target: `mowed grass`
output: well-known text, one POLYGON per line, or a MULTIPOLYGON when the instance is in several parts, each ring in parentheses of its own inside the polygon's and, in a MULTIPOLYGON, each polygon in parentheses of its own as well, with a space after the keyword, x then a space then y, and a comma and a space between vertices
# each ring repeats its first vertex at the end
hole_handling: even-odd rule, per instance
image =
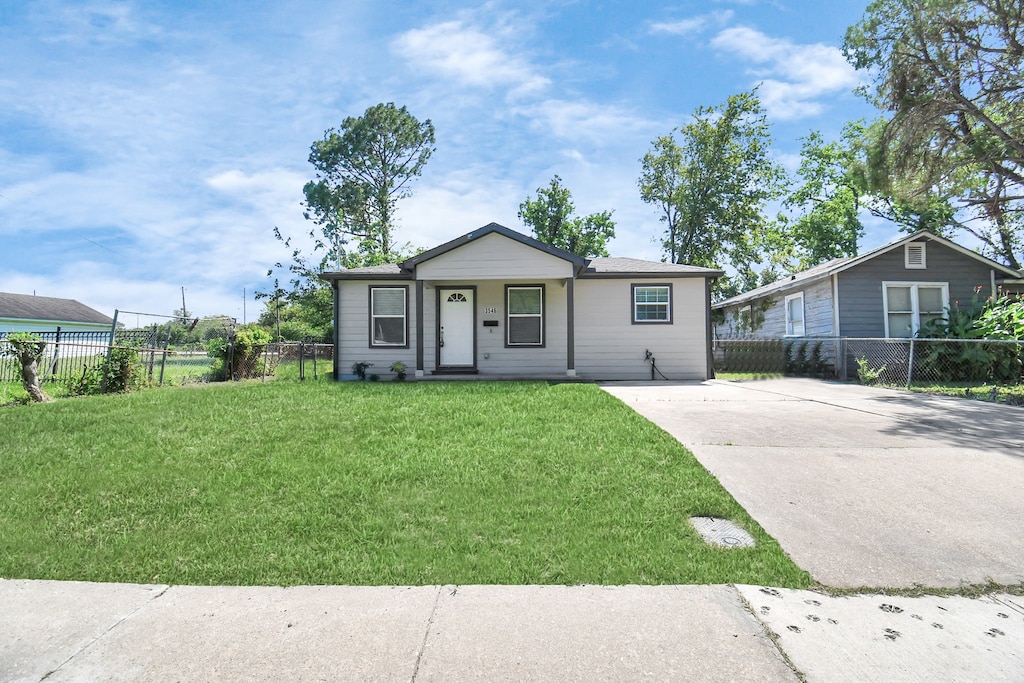
POLYGON ((811 581, 678 442, 594 385, 529 383, 352 383, 282 381, 155 390, 1 409, 0 577, 180 584, 268 585, 591 584, 741 583, 802 587, 811 581), (686 520, 693 514, 735 519, 757 539, 755 549, 725 550, 706 547, 686 520))

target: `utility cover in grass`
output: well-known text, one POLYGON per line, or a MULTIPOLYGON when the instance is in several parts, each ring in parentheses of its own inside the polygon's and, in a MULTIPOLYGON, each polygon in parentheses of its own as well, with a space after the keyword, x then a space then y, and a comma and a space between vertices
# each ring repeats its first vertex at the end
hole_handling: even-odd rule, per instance
POLYGON ((744 530, 730 520, 712 517, 691 517, 689 521, 708 544, 725 548, 738 548, 753 547, 755 543, 752 537, 744 530))

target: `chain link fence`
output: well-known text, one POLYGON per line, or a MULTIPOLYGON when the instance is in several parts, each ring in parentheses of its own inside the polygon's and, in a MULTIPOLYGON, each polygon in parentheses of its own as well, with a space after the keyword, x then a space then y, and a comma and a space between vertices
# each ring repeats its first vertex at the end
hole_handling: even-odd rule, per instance
POLYGON ((841 377, 869 383, 909 386, 929 384, 977 383, 1019 385, 1024 383, 1024 340, 954 339, 844 339, 845 371, 841 377))
POLYGON ((910 386, 934 384, 982 383, 1008 385, 1024 385, 1024 340, 851 338, 789 338, 785 339, 718 339, 713 341, 712 351, 716 373, 786 374, 825 377, 895 386, 910 386))

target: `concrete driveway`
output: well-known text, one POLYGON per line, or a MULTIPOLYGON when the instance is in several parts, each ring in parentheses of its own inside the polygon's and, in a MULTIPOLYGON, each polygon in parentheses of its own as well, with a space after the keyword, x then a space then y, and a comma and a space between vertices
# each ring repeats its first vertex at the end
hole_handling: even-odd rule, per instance
POLYGON ((705 383, 606 383, 603 388, 680 440, 787 552, 820 583, 837 587, 949 587, 993 581, 1005 585, 1024 583, 1024 408, 797 378, 736 383, 713 380, 705 383))

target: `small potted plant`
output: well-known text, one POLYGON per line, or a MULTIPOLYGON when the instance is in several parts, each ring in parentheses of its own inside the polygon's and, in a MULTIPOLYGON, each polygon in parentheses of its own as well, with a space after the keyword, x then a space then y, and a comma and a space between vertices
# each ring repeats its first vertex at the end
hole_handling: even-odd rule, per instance
POLYGON ((404 381, 406 378, 406 371, 407 367, 404 363, 400 361, 396 361, 390 366, 390 370, 395 373, 395 381, 404 381))

